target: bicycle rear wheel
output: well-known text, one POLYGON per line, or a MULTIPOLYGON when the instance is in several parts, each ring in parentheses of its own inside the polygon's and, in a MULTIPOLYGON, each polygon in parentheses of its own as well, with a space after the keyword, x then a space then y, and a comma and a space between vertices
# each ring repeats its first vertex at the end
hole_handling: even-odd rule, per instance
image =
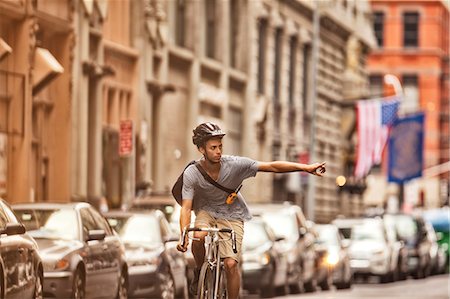
POLYGON ((199 277, 198 285, 197 298, 200 299, 213 299, 214 297, 214 278, 215 272, 214 274, 215 267, 211 268, 208 263, 204 262, 202 266, 199 277))

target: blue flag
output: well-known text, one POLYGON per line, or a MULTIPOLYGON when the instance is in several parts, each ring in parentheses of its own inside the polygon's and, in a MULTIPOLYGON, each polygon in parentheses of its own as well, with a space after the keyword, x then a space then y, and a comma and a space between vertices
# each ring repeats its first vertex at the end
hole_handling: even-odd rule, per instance
POLYGON ((424 140, 424 113, 420 113, 402 118, 398 118, 394 123, 389 138, 389 154, 388 177, 388 182, 402 183, 422 176, 423 164, 424 140))

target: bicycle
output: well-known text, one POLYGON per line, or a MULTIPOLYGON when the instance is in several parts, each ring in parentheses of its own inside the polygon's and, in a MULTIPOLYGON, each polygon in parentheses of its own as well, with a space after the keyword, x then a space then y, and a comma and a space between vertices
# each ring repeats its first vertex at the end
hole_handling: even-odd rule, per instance
POLYGON ((198 289, 197 293, 198 299, 227 299, 227 287, 226 278, 223 261, 220 256, 219 247, 219 242, 224 241, 225 240, 220 238, 219 233, 228 233, 231 235, 233 253, 237 253, 236 240, 236 233, 230 228, 224 228, 220 229, 215 227, 201 228, 203 227, 191 227, 184 229, 181 238, 181 247, 185 245, 186 234, 192 231, 207 232, 205 239, 205 260, 200 271, 198 289))

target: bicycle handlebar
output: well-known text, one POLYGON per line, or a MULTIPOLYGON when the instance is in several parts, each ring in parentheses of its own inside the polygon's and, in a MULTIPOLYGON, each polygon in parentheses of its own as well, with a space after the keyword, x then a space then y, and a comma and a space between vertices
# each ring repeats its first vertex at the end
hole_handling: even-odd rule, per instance
POLYGON ((236 233, 230 228, 220 228, 222 229, 216 228, 210 228, 194 227, 184 228, 181 238, 181 247, 185 247, 186 235, 187 233, 193 231, 213 232, 217 232, 230 233, 231 235, 232 245, 232 249, 234 253, 237 253, 236 237, 236 233))

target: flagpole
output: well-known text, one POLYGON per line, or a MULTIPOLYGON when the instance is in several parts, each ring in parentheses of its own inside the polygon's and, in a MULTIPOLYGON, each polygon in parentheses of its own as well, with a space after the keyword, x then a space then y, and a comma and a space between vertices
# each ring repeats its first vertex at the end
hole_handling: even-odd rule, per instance
MULTIPOLYGON (((390 74, 385 74, 384 77, 384 82, 389 85, 392 85, 394 89, 395 95, 400 99, 402 99, 403 95, 403 89, 401 84, 400 81, 397 76, 390 74)), ((399 184, 398 207, 400 212, 402 210, 402 206, 404 202, 404 183, 399 183, 399 184)))

